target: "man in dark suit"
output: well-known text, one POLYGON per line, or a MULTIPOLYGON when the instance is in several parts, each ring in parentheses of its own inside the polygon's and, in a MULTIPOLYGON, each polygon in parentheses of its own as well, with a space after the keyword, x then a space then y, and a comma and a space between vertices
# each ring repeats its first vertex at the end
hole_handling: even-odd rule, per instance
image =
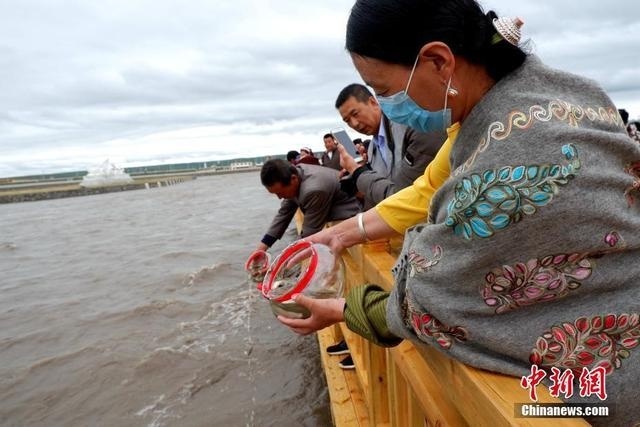
MULTIPOLYGON (((369 209, 390 195, 412 184, 414 180, 424 173, 425 168, 433 159, 447 137, 446 132, 420 133, 403 125, 389 121, 382 112, 375 98, 365 86, 360 84, 352 84, 345 87, 337 97, 335 105, 345 123, 358 132, 373 137, 368 149, 368 165, 359 165, 343 158, 341 163, 355 182, 358 191, 364 195, 364 210, 369 209)), ((349 156, 345 152, 342 156, 349 156)))
POLYGON ((348 195, 341 190, 337 172, 332 169, 319 166, 303 164, 293 165, 281 159, 274 159, 266 161, 261 170, 261 181, 267 190, 282 200, 280 208, 267 231, 256 249, 265 250, 272 246, 275 241, 281 238, 298 208, 304 213, 304 219, 300 236, 305 237, 320 231, 328 221, 350 218, 358 213, 360 209, 355 197, 348 195))

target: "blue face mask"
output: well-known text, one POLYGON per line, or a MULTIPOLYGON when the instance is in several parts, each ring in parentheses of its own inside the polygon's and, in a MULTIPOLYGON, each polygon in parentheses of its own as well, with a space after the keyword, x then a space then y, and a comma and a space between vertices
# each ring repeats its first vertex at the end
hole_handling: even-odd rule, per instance
POLYGON ((419 56, 418 56, 412 70, 405 90, 389 96, 377 96, 377 100, 383 112, 389 120, 398 123, 403 124, 420 132, 437 132, 445 130, 451 125, 451 109, 447 109, 447 95, 449 92, 451 81, 450 76, 445 93, 444 109, 434 112, 423 109, 414 102, 408 95, 408 89, 418 62, 419 56))

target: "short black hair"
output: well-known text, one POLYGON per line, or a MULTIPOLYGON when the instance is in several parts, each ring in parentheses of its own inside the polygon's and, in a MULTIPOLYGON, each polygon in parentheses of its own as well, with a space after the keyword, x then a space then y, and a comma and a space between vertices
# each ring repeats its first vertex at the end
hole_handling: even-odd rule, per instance
POLYGON ((286 161, 281 159, 272 159, 265 162, 261 169, 260 175, 262 186, 269 187, 277 183, 279 183, 286 186, 290 184, 293 175, 298 175, 297 168, 293 165, 286 161))
POLYGON ((327 138, 331 138, 331 139, 335 140, 335 138, 332 133, 328 133, 323 136, 323 140, 327 138))
POLYGON ((299 155, 300 154, 299 152, 295 150, 290 150, 286 155, 286 157, 287 161, 291 161, 296 159, 299 155))
POLYGON ((373 95, 366 86, 358 83, 354 83, 347 86, 341 90, 335 102, 335 108, 338 109, 352 96, 359 102, 366 103, 373 95))
POLYGON ((627 125, 628 123, 629 113, 625 110, 627 109, 618 109, 618 111, 622 119, 624 124, 627 125))
POLYGON ((492 11, 485 14, 480 5, 474 0, 357 0, 351 11, 347 26, 346 49, 353 54, 411 67, 414 63, 421 48, 429 42, 438 41, 446 43, 454 54, 465 58, 472 63, 483 66, 491 77, 497 81, 519 67, 526 58, 526 53, 516 46, 501 38, 493 39, 497 33, 492 21, 498 16, 492 11))

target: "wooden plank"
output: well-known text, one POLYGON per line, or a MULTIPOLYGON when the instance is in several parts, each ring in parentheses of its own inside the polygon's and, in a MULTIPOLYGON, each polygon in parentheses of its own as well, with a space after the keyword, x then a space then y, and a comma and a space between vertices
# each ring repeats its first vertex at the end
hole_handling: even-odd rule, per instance
MULTIPOLYGON (((495 426, 506 426, 515 424, 525 426, 537 426, 548 425, 548 420, 528 418, 514 418, 514 403, 523 403, 529 401, 526 391, 520 387, 518 379, 469 367, 446 356, 434 349, 421 347, 419 352, 423 360, 428 360, 428 368, 437 375, 439 383, 443 385, 442 390, 467 422, 472 425, 481 424, 495 426)), ((553 426, 584 426, 589 424, 581 419, 553 419, 553 426)), ((545 388, 539 388, 538 393, 540 402, 548 402, 561 403, 561 400, 551 397, 545 388)))
POLYGON ((365 427, 369 426, 367 410, 362 393, 357 382, 352 373, 341 369, 338 365, 340 358, 332 357, 323 351, 326 347, 335 343, 333 334, 331 330, 328 328, 317 332, 318 341, 321 351, 321 359, 327 382, 329 393, 331 411, 334 424, 337 427, 349 427, 354 426, 365 427))
MULTIPOLYGON (((505 419, 512 423, 514 420, 514 404, 530 402, 528 391, 524 389, 520 386, 519 381, 515 378, 491 372, 475 369, 462 364, 458 364, 460 367, 459 371, 465 370, 465 376, 471 380, 476 386, 479 393, 481 393, 483 398, 493 403, 493 410, 498 410, 505 419)), ((553 419, 553 426, 590 426, 584 419, 578 418, 569 418, 567 419, 553 419)), ((542 386, 537 388, 538 398, 538 403, 562 403, 560 399, 552 397, 546 387, 542 386)), ((549 419, 533 418, 517 418, 517 424, 523 426, 545 426, 549 425, 549 419)))
POLYGON ((343 336, 349 347, 350 353, 356 367, 355 372, 359 383, 363 391, 363 396, 366 402, 370 402, 370 398, 369 396, 370 390, 367 373, 368 365, 368 361, 364 359, 365 355, 364 346, 369 345, 364 339, 351 331, 347 328, 345 323, 340 324, 343 336))
MULTIPOLYGON (((407 425, 410 427, 424 427, 426 420, 424 414, 420 405, 414 393, 412 391, 410 394, 410 401, 408 415, 407 425)), ((440 425, 435 423, 432 425, 440 425)))
POLYGON ((385 349, 374 344, 368 342, 364 349, 368 356, 366 368, 367 380, 370 392, 368 393, 369 403, 369 417, 375 425, 389 424, 390 420, 388 400, 389 400, 387 372, 386 371, 387 364, 386 363, 387 354, 385 349))
POLYGON ((410 342, 404 341, 399 346, 389 349, 393 362, 404 379, 411 387, 413 393, 422 410, 425 417, 434 425, 446 425, 463 426, 468 424, 456 408, 456 403, 451 401, 442 390, 448 386, 442 383, 438 375, 430 369, 429 365, 410 342))
POLYGON ((389 399, 390 421, 391 425, 395 427, 397 426, 401 426, 401 420, 407 412, 403 411, 402 404, 407 401, 407 390, 406 383, 399 372, 397 366, 391 360, 391 358, 387 358, 387 367, 389 391, 389 399))
MULTIPOLYGON (((351 288, 362 285, 364 282, 364 277, 363 272, 362 263, 358 263, 354 257, 350 253, 346 252, 342 254, 342 259, 345 266, 345 287, 344 294, 346 295, 351 288)), ((356 257, 360 256, 357 252, 356 257)))
MULTIPOLYGON (((342 370, 344 376, 347 382, 353 403, 357 420, 357 424, 345 424, 345 427, 358 426, 375 426, 368 417, 368 410, 366 402, 355 371, 353 370, 342 370)), ((337 423, 335 427, 341 427, 337 423)))
POLYGON ((394 283, 391 270, 396 261, 386 252, 369 252, 365 254, 363 261, 364 281, 368 283, 376 284, 389 291, 393 288, 394 283))

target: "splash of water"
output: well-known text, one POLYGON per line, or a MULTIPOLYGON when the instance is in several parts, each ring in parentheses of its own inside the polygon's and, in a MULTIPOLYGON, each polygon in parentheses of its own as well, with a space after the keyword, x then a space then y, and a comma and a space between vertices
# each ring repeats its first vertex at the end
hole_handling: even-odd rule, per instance
POLYGON ((82 187, 91 188, 114 185, 124 185, 133 183, 131 176, 122 169, 117 167, 107 159, 102 164, 95 168, 90 169, 87 175, 84 176, 80 184, 82 187))
POLYGON ((251 327, 255 300, 257 293, 255 290, 255 284, 252 280, 247 280, 249 291, 248 298, 245 299, 245 308, 247 315, 247 319, 246 326, 247 334, 245 338, 246 346, 245 355, 247 358, 249 381, 252 391, 251 402, 252 400, 252 407, 247 416, 248 419, 246 425, 248 427, 253 427, 255 423, 255 412, 257 388, 255 377, 255 359, 251 357, 253 349, 254 343, 251 327))

